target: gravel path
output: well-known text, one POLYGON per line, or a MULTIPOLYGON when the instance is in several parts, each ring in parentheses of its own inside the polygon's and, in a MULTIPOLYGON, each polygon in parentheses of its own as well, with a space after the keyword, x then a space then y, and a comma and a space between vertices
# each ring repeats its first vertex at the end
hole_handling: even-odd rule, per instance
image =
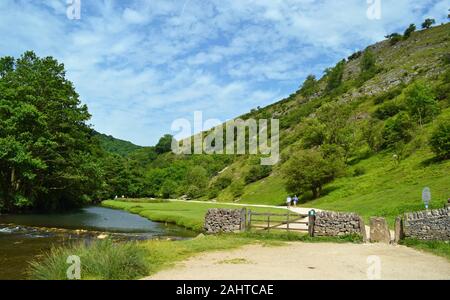
POLYGON ((206 253, 178 264, 172 269, 166 270, 146 279, 186 280, 270 280, 277 279, 281 280, 300 279, 450 279, 450 262, 443 258, 402 246, 394 246, 383 244, 347 244, 325 243, 306 243, 297 242, 277 247, 265 247, 261 245, 250 245, 235 250, 206 253), (380 272, 376 273, 378 264, 380 272), (368 273, 373 275, 368 278, 368 273))

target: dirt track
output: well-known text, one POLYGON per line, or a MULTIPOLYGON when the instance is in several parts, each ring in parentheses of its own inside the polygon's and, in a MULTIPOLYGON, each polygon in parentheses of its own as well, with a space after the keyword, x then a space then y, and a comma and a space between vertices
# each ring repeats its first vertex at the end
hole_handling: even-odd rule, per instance
POLYGON ((303 243, 297 242, 278 247, 264 247, 260 245, 250 245, 231 251, 224 251, 202 254, 180 264, 173 268, 159 273, 147 279, 190 280, 200 279, 221 280, 231 279, 240 280, 266 280, 277 279, 281 280, 298 279, 369 279, 368 274, 375 274, 371 279, 450 279, 450 262, 443 258, 402 246, 393 246, 382 244, 346 244, 324 243, 303 243), (380 273, 376 273, 377 259, 370 256, 379 256, 380 267, 380 273), (381 274, 378 278, 376 274, 381 274))

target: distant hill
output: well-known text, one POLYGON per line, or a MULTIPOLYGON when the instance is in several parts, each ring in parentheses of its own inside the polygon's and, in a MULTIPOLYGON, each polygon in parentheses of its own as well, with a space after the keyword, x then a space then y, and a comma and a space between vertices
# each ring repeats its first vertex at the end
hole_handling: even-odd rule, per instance
POLYGON ((129 155, 134 151, 142 149, 143 147, 136 145, 128 141, 121 140, 109 135, 106 135, 95 131, 95 135, 99 142, 102 149, 110 153, 117 154, 124 157, 129 155))

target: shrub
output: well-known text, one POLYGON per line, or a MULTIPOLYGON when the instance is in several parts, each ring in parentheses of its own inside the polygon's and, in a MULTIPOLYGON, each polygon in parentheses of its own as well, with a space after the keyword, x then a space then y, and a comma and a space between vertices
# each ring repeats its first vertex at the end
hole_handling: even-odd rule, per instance
POLYGON ((450 159, 450 120, 446 120, 439 123, 437 127, 433 132, 429 142, 432 149, 438 158, 443 159, 450 159))
POLYGON ((233 197, 237 198, 241 196, 243 196, 242 195, 244 191, 244 184, 240 181, 234 181, 230 186, 230 190, 233 196, 233 197))
POLYGON ((220 191, 219 190, 217 187, 213 187, 211 188, 210 188, 207 195, 208 199, 214 199, 218 197, 220 191))
POLYGON ((358 51, 354 53, 348 57, 349 62, 350 60, 354 60, 360 57, 361 57, 362 53, 361 51, 358 51))
POLYGON ((392 33, 394 34, 391 34, 385 37, 388 38, 391 46, 395 45, 396 44, 402 40, 402 35, 401 35, 397 33, 392 33))
POLYGON ((438 106, 432 89, 424 82, 418 81, 413 84, 406 89, 405 94, 405 101, 410 114, 414 118, 418 121, 420 125, 429 121, 438 113, 438 106))
POLYGON ((373 118, 371 118, 363 125, 362 130, 362 137, 372 151, 377 152, 382 148, 383 142, 383 122, 373 118))
POLYGON ((232 182, 232 178, 229 176, 222 176, 218 178, 216 178, 218 179, 214 182, 213 187, 217 188, 220 190, 222 190, 228 187, 232 182))
POLYGON ((406 112, 400 112, 396 117, 388 119, 386 122, 383 132, 384 147, 387 148, 391 147, 400 142, 409 142, 412 137, 412 132, 413 124, 409 116, 406 112))
POLYGON ((385 120, 398 114, 401 110, 401 106, 394 101, 383 103, 373 114, 374 117, 381 120, 385 120))
POLYGON ((422 24, 422 28, 424 29, 428 29, 436 22, 435 19, 433 19, 427 18, 422 24))
POLYGON ((410 26, 405 30, 404 35, 403 34, 404 39, 408 39, 415 30, 416 32, 416 28, 415 24, 410 24, 410 26))
POLYGON ((338 88, 340 86, 342 82, 345 65, 345 60, 341 60, 334 68, 329 68, 325 70, 325 71, 327 78, 327 85, 326 87, 327 91, 331 91, 338 88))
POLYGON ((84 243, 73 244, 67 247, 55 247, 41 259, 33 261, 30 266, 29 272, 32 279, 43 280, 67 280, 67 273, 68 265, 67 260, 69 256, 76 255, 80 257, 81 267, 81 279, 90 280, 94 279, 103 280, 124 280, 137 279, 142 277, 148 275, 149 269, 147 261, 147 251, 135 242, 121 243, 115 243, 110 240, 94 241, 88 245, 84 243))
POLYGON ((187 195, 189 199, 193 199, 198 198, 202 196, 202 191, 198 186, 194 185, 189 185, 187 189, 186 194, 187 195))
POLYGON ((313 75, 309 75, 306 79, 301 88, 299 92, 302 96, 309 97, 316 93, 318 90, 318 83, 315 76, 313 75))
POLYGON ((272 167, 271 166, 263 165, 256 165, 251 167, 249 171, 245 176, 244 180, 246 184, 252 183, 269 176, 270 175, 272 171, 272 167))
POLYGON ((449 65, 450 63, 450 53, 445 53, 447 54, 444 54, 442 58, 442 63, 443 61, 444 65, 449 65))
POLYGON ((401 94, 403 90, 403 86, 401 84, 400 86, 393 88, 390 90, 381 94, 380 94, 374 98, 374 104, 378 105, 383 103, 388 100, 391 100, 395 98, 401 94))
POLYGON ((353 174, 354 177, 358 177, 364 175, 366 172, 365 168, 359 166, 355 168, 353 174))

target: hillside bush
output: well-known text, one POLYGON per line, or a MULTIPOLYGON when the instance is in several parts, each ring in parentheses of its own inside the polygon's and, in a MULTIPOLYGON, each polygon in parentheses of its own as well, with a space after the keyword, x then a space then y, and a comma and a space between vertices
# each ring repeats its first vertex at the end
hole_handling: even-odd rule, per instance
POLYGON ((402 110, 402 106, 397 103, 398 102, 392 101, 391 101, 383 103, 380 107, 379 106, 373 114, 373 118, 374 117, 380 120, 385 120, 396 115, 402 110))
POLYGON ((433 132, 429 142, 432 149, 436 156, 441 159, 450 159, 450 118, 449 120, 441 121, 433 132))
POLYGON ((433 90, 426 83, 421 81, 417 81, 408 87, 405 91, 405 102, 411 116, 421 125, 426 123, 430 121, 438 114, 439 110, 438 104, 437 104, 433 90))
POLYGON ((247 173, 244 178, 245 183, 248 184, 252 183, 269 176, 271 174, 272 170, 272 166, 262 165, 258 164, 251 167, 249 171, 247 173))
POLYGON ((388 148, 394 146, 400 142, 409 142, 412 137, 413 123, 409 115, 405 112, 401 112, 396 116, 387 120, 385 124, 382 136, 383 136, 383 142, 384 148, 388 148))

